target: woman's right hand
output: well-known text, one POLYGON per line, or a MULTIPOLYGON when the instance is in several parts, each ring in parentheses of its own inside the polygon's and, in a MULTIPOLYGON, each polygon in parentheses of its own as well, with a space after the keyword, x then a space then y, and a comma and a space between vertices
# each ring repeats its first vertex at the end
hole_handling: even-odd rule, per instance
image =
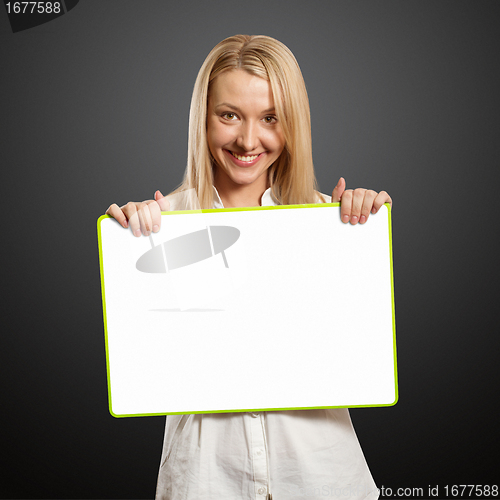
POLYGON ((158 189, 154 196, 155 200, 146 200, 142 202, 130 202, 120 208, 117 204, 113 204, 107 209, 106 214, 114 218, 125 228, 130 227, 134 236, 139 237, 141 233, 145 236, 149 236, 151 231, 155 233, 160 230, 161 222, 161 211, 169 211, 171 205, 158 189))

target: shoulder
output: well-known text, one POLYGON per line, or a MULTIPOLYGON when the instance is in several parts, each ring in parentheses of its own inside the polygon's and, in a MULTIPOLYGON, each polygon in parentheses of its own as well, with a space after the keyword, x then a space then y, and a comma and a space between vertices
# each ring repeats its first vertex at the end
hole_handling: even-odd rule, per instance
POLYGON ((169 202, 170 206, 170 211, 200 210, 200 203, 196 191, 193 189, 185 189, 187 190, 175 191, 166 196, 165 199, 169 202))
POLYGON ((319 193, 318 191, 318 203, 331 203, 331 196, 323 193, 319 193))

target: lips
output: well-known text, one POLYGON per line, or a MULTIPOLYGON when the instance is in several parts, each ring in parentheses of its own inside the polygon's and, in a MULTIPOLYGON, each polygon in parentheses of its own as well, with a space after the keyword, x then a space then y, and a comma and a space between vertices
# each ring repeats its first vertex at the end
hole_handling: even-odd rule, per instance
POLYGON ((258 162, 260 158, 264 153, 261 153, 257 155, 238 155, 238 154, 228 150, 223 150, 237 166, 247 167, 252 166, 258 162))

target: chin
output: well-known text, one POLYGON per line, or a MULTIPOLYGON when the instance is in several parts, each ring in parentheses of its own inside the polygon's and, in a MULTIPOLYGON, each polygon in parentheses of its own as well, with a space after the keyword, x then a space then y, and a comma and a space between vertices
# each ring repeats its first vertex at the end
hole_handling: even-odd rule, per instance
POLYGON ((245 175, 229 175, 230 179, 236 184, 241 185, 241 186, 250 185, 256 182, 261 177, 260 175, 256 176, 255 175, 251 176, 245 175))

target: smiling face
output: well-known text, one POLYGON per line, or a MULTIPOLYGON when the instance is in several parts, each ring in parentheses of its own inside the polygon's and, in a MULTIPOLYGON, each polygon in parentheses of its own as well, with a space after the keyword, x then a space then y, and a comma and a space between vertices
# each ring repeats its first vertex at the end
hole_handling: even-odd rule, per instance
POLYGON ((278 159, 284 148, 285 142, 283 133, 275 113, 273 97, 269 81, 239 69, 223 72, 212 81, 209 92, 207 122, 207 138, 210 151, 216 162, 215 173, 215 182, 217 189, 225 191, 244 190, 260 197, 268 186, 267 169, 278 159))

